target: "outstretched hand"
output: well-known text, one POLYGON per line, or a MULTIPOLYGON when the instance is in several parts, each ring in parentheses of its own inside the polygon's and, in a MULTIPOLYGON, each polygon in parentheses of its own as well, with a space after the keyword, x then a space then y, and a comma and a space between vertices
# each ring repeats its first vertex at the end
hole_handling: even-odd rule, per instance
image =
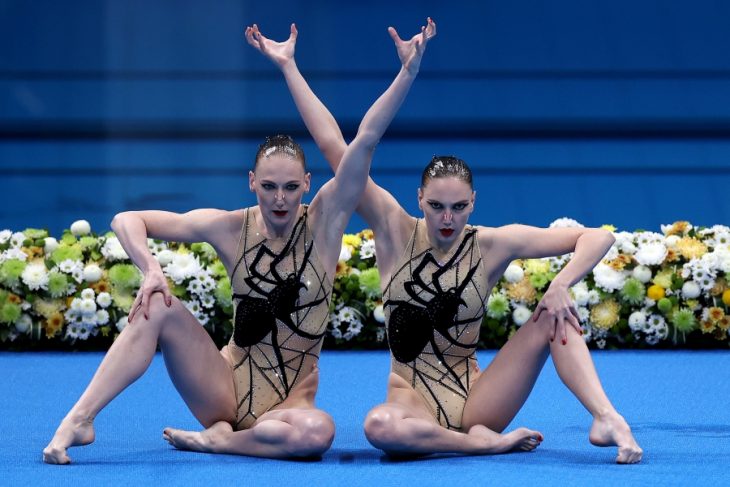
POLYGON ((294 23, 292 23, 290 29, 290 36, 285 42, 277 42, 267 38, 262 34, 256 24, 245 29, 245 36, 248 43, 272 61, 276 65, 281 68, 287 63, 294 59, 296 40, 298 32, 294 23))
POLYGON ((580 323, 579 316, 567 289, 563 287, 554 287, 550 286, 539 303, 531 319, 533 322, 537 322, 542 313, 546 313, 549 318, 550 334, 550 340, 553 341, 556 337, 560 338, 562 344, 567 344, 567 326, 572 326, 581 336, 583 332, 580 323))
POLYGON ((429 17, 427 20, 427 26, 422 26, 420 33, 413 36, 410 40, 406 41, 400 38, 395 28, 389 26, 388 32, 395 43, 398 55, 403 66, 409 72, 414 74, 418 72, 421 60, 428 41, 436 35, 436 23, 429 17))
POLYGON ((165 304, 169 307, 172 303, 172 297, 165 276, 161 271, 149 271, 145 274, 144 278, 131 309, 128 320, 131 323, 136 315, 141 311, 145 319, 149 319, 149 309, 151 296, 157 292, 163 293, 165 304))

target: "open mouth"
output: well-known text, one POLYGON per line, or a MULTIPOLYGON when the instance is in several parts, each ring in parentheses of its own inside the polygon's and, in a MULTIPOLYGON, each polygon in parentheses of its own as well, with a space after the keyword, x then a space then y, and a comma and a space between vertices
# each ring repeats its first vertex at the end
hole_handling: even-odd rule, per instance
POLYGON ((278 217, 284 217, 289 212, 286 210, 273 210, 274 215, 278 217))
POLYGON ((442 236, 446 237, 450 237, 454 232, 454 229, 447 228, 443 228, 438 231, 440 232, 442 236))

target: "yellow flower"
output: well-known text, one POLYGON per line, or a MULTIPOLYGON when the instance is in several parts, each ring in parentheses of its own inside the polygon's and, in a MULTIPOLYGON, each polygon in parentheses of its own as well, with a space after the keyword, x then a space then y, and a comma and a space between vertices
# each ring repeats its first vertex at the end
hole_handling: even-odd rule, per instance
POLYGON ((668 249, 667 250, 667 254, 665 258, 665 262, 674 262, 678 260, 679 260, 679 255, 674 249, 670 248, 668 249))
POLYGON ((15 304, 19 304, 23 301, 22 300, 19 296, 12 293, 9 293, 7 296, 7 301, 10 303, 15 304))
POLYGON ((672 235, 682 235, 688 231, 692 227, 688 221, 678 221, 673 223, 672 227, 669 228, 666 233, 667 236, 672 235))
POLYGON ((47 338, 52 338, 61 331, 64 324, 64 317, 60 312, 56 312, 49 317, 46 323, 46 334, 47 338))
POLYGON ((361 238, 358 236, 354 234, 344 234, 342 239, 342 243, 346 245, 348 245, 354 248, 359 248, 362 242, 361 238))
POLYGON ((619 271, 623 270, 626 266, 632 262, 632 257, 624 254, 619 254, 614 260, 608 261, 608 265, 615 270, 619 271))
POLYGON ((547 260, 537 259, 529 259, 524 262, 524 268, 526 272, 533 274, 546 273, 550 271, 550 265, 547 260))
POLYGON ((610 224, 605 224, 600 227, 600 228, 606 230, 613 232, 615 232, 616 231, 616 227, 614 225, 610 224))
POLYGON ((341 277, 349 275, 349 266, 343 261, 338 261, 335 273, 336 277, 341 277))
POLYGON ((728 287, 726 280, 721 277, 716 280, 715 284, 710 291, 711 296, 721 296, 728 287))
POLYGON ((105 292, 110 293, 111 291, 111 287, 107 281, 103 279, 102 279, 90 285, 91 288, 98 294, 105 292))
POLYGON ((716 323, 724 317, 725 317, 725 313, 724 312, 721 308, 717 307, 710 307, 708 311, 708 316, 710 320, 714 323, 716 323))
POLYGON ((727 306, 730 306, 730 289, 726 290, 725 290, 722 295, 722 299, 723 303, 727 306))
POLYGON ((607 330, 619 322, 619 316, 620 306, 614 299, 609 299, 592 307, 590 315, 590 320, 594 327, 601 329, 607 330))
POLYGON ((672 284, 672 280, 673 272, 670 268, 659 272, 657 274, 653 279, 654 284, 658 285, 665 289, 670 288, 672 284))
POLYGON ((33 309, 39 314, 45 318, 48 319, 53 315, 60 312, 63 306, 63 300, 52 300, 36 299, 33 303, 33 309))
POLYGON ((685 236, 677 242, 676 247, 679 252, 687 259, 698 258, 705 254, 707 251, 706 245, 697 239, 692 237, 685 236))
POLYGON ((725 316, 716 323, 717 327, 722 330, 727 332, 730 328, 730 319, 726 316, 725 316))
POLYGON ((512 299, 528 304, 532 304, 537 300, 536 291, 530 282, 529 278, 526 275, 522 280, 516 283, 506 285, 507 295, 512 299))
POLYGON ((358 235, 360 238, 369 240, 374 238, 373 230, 369 229, 365 229, 361 231, 360 231, 358 235))
POLYGON ((701 321, 700 326, 700 330, 701 330, 703 334, 707 334, 715 332, 716 326, 712 321, 708 320, 705 321, 701 321))
POLYGON ((647 291, 647 295, 651 300, 657 301, 665 296, 665 291, 663 287, 656 284, 649 287, 647 291))

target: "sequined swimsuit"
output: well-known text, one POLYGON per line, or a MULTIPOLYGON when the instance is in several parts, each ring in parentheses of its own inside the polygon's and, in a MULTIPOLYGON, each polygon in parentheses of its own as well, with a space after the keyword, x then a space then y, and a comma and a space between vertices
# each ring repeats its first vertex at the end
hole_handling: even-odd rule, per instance
POLYGON ((254 215, 250 209, 245 210, 244 222, 231 279, 234 309, 234 332, 224 354, 232 367, 237 399, 236 429, 248 429, 261 415, 285 400, 291 391, 312 369, 318 359, 327 323, 329 303, 332 286, 319 260, 307 222, 307 206, 286 241, 268 240, 257 232, 254 215))
POLYGON ((391 370, 406 380, 421 396, 434 417, 443 427, 460 430, 463 411, 476 365, 475 351, 487 297, 487 280, 474 228, 467 226, 464 237, 448 260, 440 264, 433 255, 427 239, 425 224, 418 220, 403 256, 398 261, 390 281, 384 291, 384 307, 388 340, 391 352, 391 370))

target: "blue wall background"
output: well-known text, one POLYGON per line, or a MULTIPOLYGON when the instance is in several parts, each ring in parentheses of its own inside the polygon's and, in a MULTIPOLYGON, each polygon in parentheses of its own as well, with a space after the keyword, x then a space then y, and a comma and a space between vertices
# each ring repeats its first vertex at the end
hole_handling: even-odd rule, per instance
MULTIPOLYGON (((234 208, 255 204, 245 179, 258 143, 269 133, 291 133, 302 141, 316 182, 320 184, 331 175, 300 121, 279 73, 243 40, 242 29, 255 21, 270 38, 286 38, 291 21, 299 25, 298 64, 315 90, 332 111, 348 136, 352 136, 363 113, 396 74, 399 62, 385 28, 393 24, 404 37, 415 32, 428 14, 438 22, 439 35, 429 46, 418 81, 376 153, 372 175, 415 213, 420 170, 433 154, 456 154, 468 161, 476 173, 477 207, 472 222, 491 226, 515 222, 544 226, 560 216, 570 216, 588 225, 612 223, 623 229, 654 228, 681 218, 705 225, 730 221, 730 28, 730 3, 710 0, 580 1, 385 2, 289 1, 42 1, 0 0, 0 228, 46 227, 57 233, 77 218, 87 218, 98 232, 106 230, 113 215, 121 210, 155 208, 182 211, 198 207, 234 208)), ((364 226, 357 218, 350 225, 351 232, 364 226)))

